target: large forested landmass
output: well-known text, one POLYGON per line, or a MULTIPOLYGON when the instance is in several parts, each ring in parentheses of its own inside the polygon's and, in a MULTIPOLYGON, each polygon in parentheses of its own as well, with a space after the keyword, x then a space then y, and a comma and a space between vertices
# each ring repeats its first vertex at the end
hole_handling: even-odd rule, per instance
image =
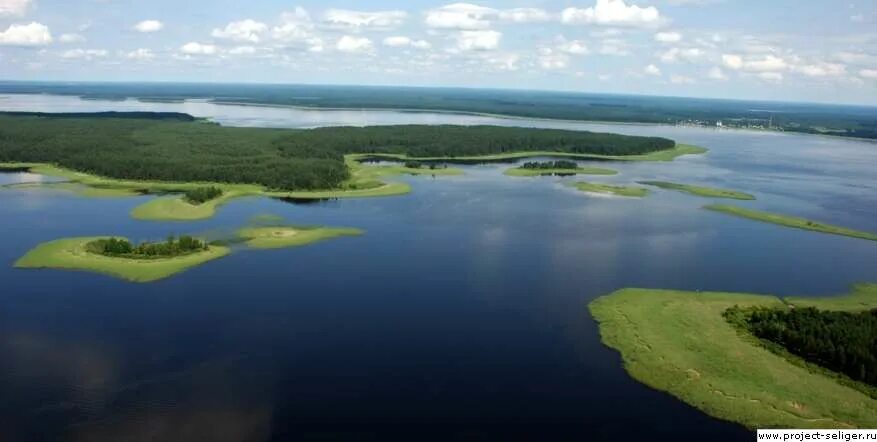
POLYGON ((755 336, 778 345, 790 352, 808 361, 837 372, 842 373, 855 380, 877 386, 877 310, 858 312, 825 311, 810 307, 790 309, 758 308, 747 310, 736 307, 725 312, 725 317, 731 322, 744 327, 755 336))
POLYGON ((86 118, 80 115, 29 114, 23 115, 0 114, 0 162, 22 162, 47 163, 111 178, 168 181, 242 183, 258 184, 277 190, 335 189, 351 175, 344 161, 344 154, 363 153, 405 154, 411 157, 456 157, 527 151, 543 151, 613 155, 639 155, 675 148, 675 142, 669 139, 574 131, 486 126, 431 126, 423 125, 325 128, 305 130, 224 127, 199 121, 191 122, 184 114, 158 114, 142 119, 128 114, 92 115, 86 118))

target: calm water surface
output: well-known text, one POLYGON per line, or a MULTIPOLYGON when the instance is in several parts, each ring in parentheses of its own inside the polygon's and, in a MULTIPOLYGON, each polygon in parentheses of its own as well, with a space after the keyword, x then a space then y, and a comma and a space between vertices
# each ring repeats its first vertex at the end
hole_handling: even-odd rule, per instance
MULTIPOLYGON (((241 199, 223 207, 214 219, 192 223, 143 222, 130 219, 128 211, 152 197, 87 199, 47 190, 2 190, 0 201, 0 441, 79 441, 168 440, 231 441, 296 440, 604 440, 621 437, 709 437, 715 440, 752 440, 752 434, 737 425, 712 419, 665 394, 644 387, 625 375, 618 354, 602 346, 586 307, 592 299, 626 286, 809 295, 841 294, 855 281, 877 281, 877 243, 784 228, 699 210, 711 200, 660 190, 643 199, 592 197, 562 186, 572 178, 513 178, 502 176, 504 165, 466 166, 466 176, 449 178, 401 178, 415 187, 409 196, 296 205, 263 198, 241 199), (90 273, 15 270, 11 263, 40 242, 64 237, 114 234, 139 239, 163 238, 170 233, 213 233, 233 230, 259 214, 278 214, 293 223, 360 227, 368 234, 296 249, 239 252, 167 280, 141 286, 90 273)), ((877 232, 877 144, 821 137, 657 126, 585 124, 391 112, 316 111, 217 105, 204 102, 169 104, 93 101, 47 96, 0 96, 0 109, 52 111, 153 110, 188 112, 230 125, 289 127, 414 123, 499 124, 570 128, 665 136, 711 148, 709 155, 686 157, 671 163, 599 164, 620 170, 620 176, 582 178, 617 183, 659 179, 731 188, 756 194, 759 200, 739 204, 877 232)), ((36 174, 0 174, 0 184, 40 180, 36 174)))

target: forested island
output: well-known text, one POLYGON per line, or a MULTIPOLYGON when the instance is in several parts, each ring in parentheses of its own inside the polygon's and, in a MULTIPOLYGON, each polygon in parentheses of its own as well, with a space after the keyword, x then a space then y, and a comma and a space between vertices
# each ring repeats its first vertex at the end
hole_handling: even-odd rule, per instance
POLYGON ((556 161, 534 162, 526 162, 518 167, 506 170, 504 175, 513 176, 532 176, 555 175, 573 175, 578 174, 601 175, 614 175, 619 172, 610 169, 593 167, 580 167, 577 162, 566 160, 554 160, 556 161))
POLYGON ((666 290, 624 289, 590 303, 590 311, 598 322, 603 343, 621 353, 625 368, 631 376, 651 387, 665 391, 715 417, 738 422, 750 428, 877 428, 877 389, 873 387, 875 325, 874 311, 877 307, 877 284, 864 284, 855 287, 851 295, 820 298, 784 298, 736 293, 688 292, 666 290))
POLYGON ((0 162, 48 163, 100 176, 119 179, 256 184, 274 190, 290 191, 339 189, 352 177, 344 155, 362 153, 400 154, 409 157, 459 157, 532 151, 613 156, 636 156, 675 149, 676 143, 669 139, 576 131, 488 126, 433 126, 425 125, 325 128, 302 130, 226 127, 199 121, 179 121, 186 118, 172 114, 142 118, 117 114, 97 114, 87 117, 77 114, 0 115, 0 162))

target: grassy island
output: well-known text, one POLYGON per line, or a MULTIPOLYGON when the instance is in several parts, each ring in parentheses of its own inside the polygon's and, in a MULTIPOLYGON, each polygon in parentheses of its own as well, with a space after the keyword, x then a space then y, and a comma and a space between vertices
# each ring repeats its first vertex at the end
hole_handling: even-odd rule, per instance
POLYGON ((705 187, 682 184, 660 181, 640 181, 639 184, 653 186, 665 189, 680 191, 694 195, 713 198, 722 198, 742 200, 756 200, 755 196, 747 193, 731 190, 705 187))
POLYGON ((649 193, 648 189, 632 186, 621 186, 604 184, 587 182, 576 182, 569 185, 581 191, 589 193, 606 194, 627 197, 644 197, 649 193))
POLYGON ((813 306, 830 309, 837 307, 850 311, 862 311, 877 308, 877 285, 859 285, 849 297, 809 299, 726 293, 710 293, 637 289, 624 289, 590 303, 590 311, 598 322, 603 343, 621 353, 625 369, 636 379, 653 388, 665 391, 715 417, 737 422, 751 428, 877 428, 877 399, 862 388, 855 388, 835 374, 791 356, 771 351, 762 341, 731 324, 722 316, 732 307, 788 310, 792 307, 813 306))
POLYGON ((740 207, 727 205, 709 205, 704 207, 705 209, 736 216, 749 219, 788 227, 856 238, 877 241, 877 234, 869 233, 831 225, 796 217, 748 209, 740 207))
POLYGON ((248 227, 238 231, 238 235, 245 240, 248 247, 259 249, 270 249, 302 246, 317 242, 345 236, 358 236, 363 234, 363 230, 352 228, 308 227, 264 226, 262 227, 248 227))
POLYGON ((552 175, 573 175, 577 174, 600 175, 616 175, 618 172, 614 170, 594 167, 581 167, 573 161, 565 160, 559 160, 547 162, 527 162, 519 167, 506 170, 505 175, 511 176, 526 177, 552 175))
POLYGON ((231 251, 224 246, 212 245, 202 250, 192 250, 185 253, 174 253, 164 256, 158 253, 148 256, 136 253, 123 253, 112 256, 101 251, 111 240, 130 244, 124 239, 108 237, 83 237, 57 240, 42 244, 29 252, 15 263, 16 268, 49 268, 88 271, 105 274, 134 282, 150 282, 166 278, 207 262, 227 255, 231 251))

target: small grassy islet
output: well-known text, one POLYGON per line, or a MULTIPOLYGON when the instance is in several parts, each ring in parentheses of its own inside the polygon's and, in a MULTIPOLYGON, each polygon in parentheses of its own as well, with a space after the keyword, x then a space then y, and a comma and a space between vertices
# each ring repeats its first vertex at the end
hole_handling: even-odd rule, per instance
POLYGON ((604 194, 627 197, 644 197, 649 194, 649 189, 632 186, 625 186, 604 184, 588 182, 576 182, 568 184, 568 185, 581 191, 589 193, 604 194))
POLYGON ((877 241, 877 234, 870 233, 822 223, 802 218, 749 209, 736 206, 715 204, 706 206, 705 205, 704 209, 744 218, 798 229, 814 231, 822 233, 845 236, 873 241, 877 241))
POLYGON ((662 181, 638 181, 639 184, 658 187, 663 189, 674 190, 698 196, 716 198, 721 198, 743 200, 756 200, 755 196, 743 192, 732 190, 682 184, 662 181))

